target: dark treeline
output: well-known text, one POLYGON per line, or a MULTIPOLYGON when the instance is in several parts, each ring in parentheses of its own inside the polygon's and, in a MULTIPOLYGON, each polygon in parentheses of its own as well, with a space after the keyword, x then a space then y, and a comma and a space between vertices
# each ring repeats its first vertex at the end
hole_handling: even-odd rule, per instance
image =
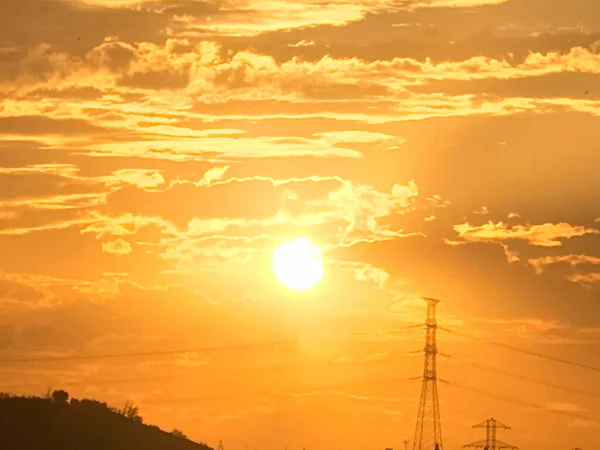
POLYGON ((129 402, 122 408, 115 408, 99 401, 87 399, 71 399, 66 391, 55 391, 45 397, 20 397, 0 392, 0 448, 8 450, 213 450, 205 444, 192 442, 180 431, 166 432, 153 425, 144 424, 138 408, 129 402))

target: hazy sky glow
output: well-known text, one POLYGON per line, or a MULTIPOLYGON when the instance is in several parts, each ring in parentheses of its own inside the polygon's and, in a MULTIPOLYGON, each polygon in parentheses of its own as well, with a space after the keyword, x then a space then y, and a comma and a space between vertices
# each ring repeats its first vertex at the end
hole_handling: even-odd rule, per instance
POLYGON ((419 390, 422 359, 406 352, 422 349, 422 331, 406 327, 424 320, 423 296, 439 298, 440 325, 478 338, 468 339, 440 330, 440 385, 445 450, 484 437, 470 426, 492 416, 514 428, 500 438, 522 448, 545 450, 600 447, 600 370, 579 368, 485 344, 486 340, 600 367, 600 8, 597 0, 231 0, 226 2, 182 0, 8 0, 0 16, 0 361, 0 390, 41 395, 49 386, 120 405, 129 399, 139 406, 145 420, 215 446, 223 438, 226 450, 338 449, 380 450, 412 440, 419 390), (294 291, 281 286, 272 269, 273 248, 296 236, 305 236, 321 248, 325 275, 313 289, 294 291), (117 355, 126 353, 148 353, 141 356, 59 360, 76 355, 117 355), (167 351, 204 348, 211 351, 172 354, 167 351))

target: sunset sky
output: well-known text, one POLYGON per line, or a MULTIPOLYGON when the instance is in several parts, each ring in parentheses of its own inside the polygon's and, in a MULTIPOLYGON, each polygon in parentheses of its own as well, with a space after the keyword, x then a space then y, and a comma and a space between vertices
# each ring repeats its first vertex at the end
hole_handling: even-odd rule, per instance
POLYGON ((484 432, 470 427, 492 416, 513 428, 497 437, 527 450, 600 448, 600 8, 597 0, 152 0, 2 0, 0 18, 0 390, 42 396, 50 387, 120 406, 129 400, 139 406, 144 420, 167 430, 180 428, 192 439, 231 450, 379 450, 412 441, 420 389, 422 366, 423 330, 411 326, 425 320, 424 297, 439 298, 439 325, 467 335, 438 331, 441 416, 445 450, 484 438, 484 432), (324 277, 314 288, 296 292, 279 283, 272 266, 273 252, 281 244, 296 237, 307 237, 322 250, 324 277), (520 353, 505 346, 577 362, 586 368, 520 353))

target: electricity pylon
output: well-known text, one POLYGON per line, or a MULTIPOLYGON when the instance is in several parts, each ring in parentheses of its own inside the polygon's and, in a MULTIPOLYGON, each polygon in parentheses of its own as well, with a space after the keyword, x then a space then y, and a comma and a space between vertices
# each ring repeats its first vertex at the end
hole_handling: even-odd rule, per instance
POLYGON ((473 428, 486 428, 486 440, 478 441, 462 446, 465 448, 482 448, 485 450, 503 450, 501 449, 515 450, 519 448, 517 447, 503 442, 496 439, 496 429, 503 429, 508 430, 510 427, 499 422, 492 418, 491 418, 479 424, 473 426, 473 428))
POLYGON ((224 450, 223 443, 222 439, 221 441, 220 439, 217 450, 224 450))
POLYGON ((422 381, 422 387, 413 443, 413 450, 443 450, 441 426, 437 381, 436 358, 437 354, 436 333, 437 329, 436 312, 436 307, 440 300, 424 298, 424 300, 427 304, 427 312, 425 324, 426 331, 424 353, 424 367, 422 381))

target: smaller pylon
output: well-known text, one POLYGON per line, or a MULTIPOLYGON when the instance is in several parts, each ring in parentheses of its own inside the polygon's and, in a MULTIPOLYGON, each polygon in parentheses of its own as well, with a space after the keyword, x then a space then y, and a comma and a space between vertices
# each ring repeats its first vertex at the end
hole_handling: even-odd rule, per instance
POLYGON ((484 440, 474 442, 463 446, 465 448, 482 448, 485 450, 517 450, 518 447, 503 442, 496 439, 496 433, 497 429, 510 429, 510 427, 499 422, 495 418, 491 418, 479 424, 473 426, 473 428, 486 428, 486 439, 484 440))
POLYGON ((218 445, 217 450, 224 450, 223 443, 223 442, 224 441, 220 440, 218 445))

